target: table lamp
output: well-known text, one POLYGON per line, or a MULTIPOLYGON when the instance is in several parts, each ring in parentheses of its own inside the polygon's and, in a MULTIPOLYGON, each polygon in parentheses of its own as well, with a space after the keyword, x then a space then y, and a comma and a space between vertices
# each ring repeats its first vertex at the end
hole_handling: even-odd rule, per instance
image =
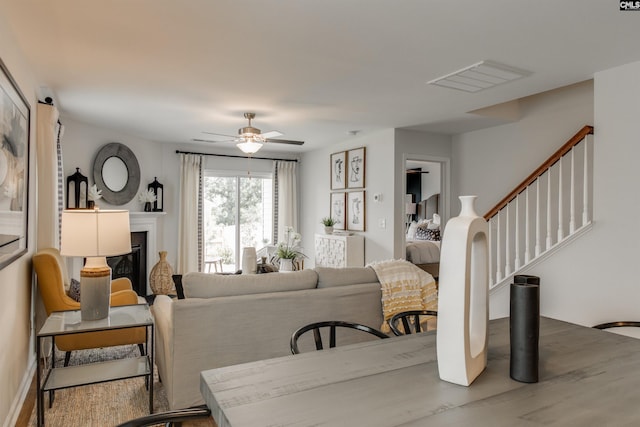
POLYGON ((129 221, 129 212, 125 210, 101 210, 97 209, 88 209, 66 210, 62 212, 61 239, 61 256, 79 256, 86 257, 85 264, 80 273, 80 296, 81 316, 82 320, 98 320, 108 317, 109 313, 111 286, 111 269, 106 262, 106 257, 124 254, 131 252, 131 243, 129 221))

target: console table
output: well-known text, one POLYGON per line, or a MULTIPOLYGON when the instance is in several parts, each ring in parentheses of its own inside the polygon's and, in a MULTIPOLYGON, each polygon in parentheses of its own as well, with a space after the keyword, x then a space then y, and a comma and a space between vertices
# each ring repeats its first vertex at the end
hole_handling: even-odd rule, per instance
POLYGON ((315 234, 315 266, 338 268, 351 267, 360 267, 364 266, 364 237, 359 235, 341 235, 315 234))
POLYGON ((80 310, 53 312, 47 319, 37 335, 36 345, 37 371, 36 385, 37 389, 37 423, 39 427, 44 425, 44 393, 66 388, 136 377, 146 377, 149 390, 149 413, 153 412, 154 322, 148 304, 137 304, 139 305, 112 306, 109 315, 106 319, 87 321, 82 321, 80 310), (60 367, 55 367, 55 340, 56 336, 81 333, 133 328, 145 326, 147 333, 147 355, 143 356, 74 366, 60 367), (41 342, 48 337, 52 337, 52 344, 51 367, 46 373, 42 372, 41 353, 41 342))
POLYGON ((532 384, 519 383, 509 377, 509 320, 501 319, 490 322, 488 366, 470 387, 465 387, 442 381, 438 377, 435 331, 368 342, 210 370, 201 373, 201 392, 219 427, 301 426, 495 426, 640 425, 637 391, 640 380, 640 340, 542 317, 540 340, 540 382, 532 384))

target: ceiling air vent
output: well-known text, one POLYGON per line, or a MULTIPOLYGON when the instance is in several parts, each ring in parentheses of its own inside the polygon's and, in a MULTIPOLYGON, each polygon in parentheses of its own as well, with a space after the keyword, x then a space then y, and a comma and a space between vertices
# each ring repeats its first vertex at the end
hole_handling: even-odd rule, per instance
POLYGON ((429 84, 470 92, 476 92, 529 75, 529 72, 512 67, 494 62, 485 60, 449 74, 427 82, 429 84))

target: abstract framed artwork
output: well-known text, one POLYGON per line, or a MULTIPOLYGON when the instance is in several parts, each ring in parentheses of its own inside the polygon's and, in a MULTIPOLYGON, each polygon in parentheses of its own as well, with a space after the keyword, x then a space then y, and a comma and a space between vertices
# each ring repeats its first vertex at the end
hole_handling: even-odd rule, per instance
POLYGON ((354 149, 347 151, 347 188, 365 188, 365 172, 366 148, 364 147, 354 149))
POLYGON ((346 152, 342 151, 331 154, 330 159, 331 190, 345 189, 346 187, 345 173, 346 163, 346 152))
POLYGON ((0 269, 4 268, 22 255, 27 252, 28 210, 29 169, 28 160, 29 154, 30 106, 3 62, 0 59, 0 269))
POLYGON ((365 195, 365 191, 354 191, 347 193, 347 229, 353 231, 365 231, 366 212, 365 195))
POLYGON ((346 192, 335 192, 330 194, 330 216, 337 222, 333 225, 334 229, 344 230, 346 227, 345 220, 346 222, 346 208, 345 204, 346 200, 346 192))

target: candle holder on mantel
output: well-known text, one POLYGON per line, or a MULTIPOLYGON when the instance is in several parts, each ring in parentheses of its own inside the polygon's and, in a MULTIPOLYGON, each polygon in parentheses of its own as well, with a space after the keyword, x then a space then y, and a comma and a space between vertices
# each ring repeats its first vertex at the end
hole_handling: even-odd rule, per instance
POLYGON ((153 206, 152 211, 157 212, 162 212, 164 207, 163 199, 164 193, 163 189, 163 185, 157 181, 157 177, 154 177, 154 181, 148 185, 148 189, 152 190, 156 196, 156 200, 153 202, 153 206))
POLYGON ((73 174, 67 177, 66 181, 67 187, 67 193, 66 208, 69 209, 88 208, 88 178, 79 172, 79 168, 76 168, 76 172, 73 174), (73 193, 74 198, 71 204, 70 197, 73 193))

